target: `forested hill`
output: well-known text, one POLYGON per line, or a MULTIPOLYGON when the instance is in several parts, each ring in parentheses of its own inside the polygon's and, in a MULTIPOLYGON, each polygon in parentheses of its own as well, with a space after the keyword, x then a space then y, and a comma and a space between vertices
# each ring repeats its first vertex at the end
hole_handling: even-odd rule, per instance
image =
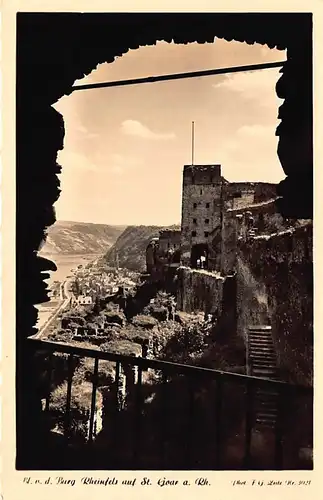
POLYGON ((91 223, 63 221, 57 221, 54 225, 48 228, 48 234, 46 242, 41 251, 42 254, 63 254, 67 255, 72 254, 96 254, 103 253, 115 243, 117 239, 124 230, 126 226, 119 226, 91 223))
MULTIPOLYGON (((105 258, 107 264, 113 266, 115 265, 117 256, 118 258, 119 266, 130 269, 143 272, 146 268, 146 256, 145 254, 147 245, 152 238, 159 236, 159 231, 165 228, 166 226, 145 226, 142 225, 138 226, 128 226, 120 236, 112 247, 107 251, 105 258)), ((180 226, 167 226, 176 229, 180 226)))

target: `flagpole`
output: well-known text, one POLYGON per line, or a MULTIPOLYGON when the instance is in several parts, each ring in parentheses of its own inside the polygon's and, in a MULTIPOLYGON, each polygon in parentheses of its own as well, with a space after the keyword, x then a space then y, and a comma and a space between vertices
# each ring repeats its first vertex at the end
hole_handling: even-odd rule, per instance
POLYGON ((195 125, 193 120, 192 123, 192 167, 194 164, 194 125, 195 125))

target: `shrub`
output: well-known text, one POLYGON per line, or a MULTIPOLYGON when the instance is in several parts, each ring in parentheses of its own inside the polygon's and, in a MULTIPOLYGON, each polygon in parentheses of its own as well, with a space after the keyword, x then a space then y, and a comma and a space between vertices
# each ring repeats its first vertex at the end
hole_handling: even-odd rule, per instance
POLYGON ((132 320, 132 324, 135 326, 147 329, 151 329, 158 324, 156 319, 151 317, 152 316, 144 315, 136 315, 132 320))
POLYGON ((142 352, 142 348, 141 345, 131 342, 127 340, 116 340, 101 345, 100 348, 102 351, 112 353, 125 355, 132 356, 141 356, 142 352))
POLYGON ((67 328, 69 327, 71 328, 77 326, 83 326, 85 325, 85 321, 84 317, 79 315, 73 314, 66 314, 68 315, 64 315, 61 322, 62 322, 62 326, 63 328, 67 328))
POLYGON ((168 308, 164 306, 162 306, 152 305, 150 309, 150 314, 159 321, 166 321, 168 317, 168 308))
POLYGON ((196 323, 186 326, 181 326, 176 322, 177 327, 174 331, 173 335, 169 336, 167 341, 160 353, 161 358, 176 362, 187 363, 191 363, 197 357, 203 354, 203 353, 208 346, 208 339, 209 333, 200 325, 196 323))
POLYGON ((146 345, 148 344, 152 334, 148 331, 145 329, 137 327, 133 325, 128 325, 128 326, 122 329, 118 335, 120 339, 128 340, 141 345, 146 345))
POLYGON ((105 311, 104 317, 105 315, 105 321, 108 323, 118 323, 116 324, 122 325, 124 324, 126 319, 123 313, 119 312, 112 311, 108 312, 110 311, 106 312, 105 311))
MULTIPOLYGON (((92 396, 92 384, 88 382, 83 382, 79 384, 73 384, 72 387, 70 413, 70 431, 73 438, 77 438, 83 440, 87 439, 88 428, 88 424, 91 406, 92 396)), ((51 411, 54 422, 60 431, 63 431, 66 407, 67 382, 65 382, 56 388, 51 395, 51 411)), ((97 391, 96 400, 96 410, 99 410, 102 406, 102 396, 99 390, 97 391)))
MULTIPOLYGON (((104 360, 99 360, 98 371, 98 387, 103 386, 110 386, 114 382, 115 378, 115 362, 104 360)), ((78 369, 76 371, 74 375, 73 381, 75 380, 76 383, 80 383, 85 381, 93 383, 94 377, 94 364, 95 362, 93 358, 83 358, 78 369)))

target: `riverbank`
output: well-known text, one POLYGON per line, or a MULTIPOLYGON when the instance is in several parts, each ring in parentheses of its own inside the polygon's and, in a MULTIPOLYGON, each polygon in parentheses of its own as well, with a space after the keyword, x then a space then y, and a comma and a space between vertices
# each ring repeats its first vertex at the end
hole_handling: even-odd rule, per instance
MULTIPOLYGON (((99 254, 76 254, 66 255, 42 253, 40 251, 39 255, 54 262, 57 267, 57 271, 50 273, 51 275, 47 282, 50 289, 54 282, 58 282, 61 283, 76 270, 79 265, 85 266, 102 256, 99 254)), ((38 315, 37 328, 41 328, 55 311, 59 304, 59 297, 53 297, 49 302, 37 305, 38 315)))

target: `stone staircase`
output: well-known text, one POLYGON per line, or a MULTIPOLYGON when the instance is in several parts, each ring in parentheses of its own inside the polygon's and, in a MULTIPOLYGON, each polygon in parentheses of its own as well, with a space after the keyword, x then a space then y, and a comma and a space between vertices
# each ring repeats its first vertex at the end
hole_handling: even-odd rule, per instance
MULTIPOLYGON (((278 375, 275 350, 272 338, 271 326, 264 325, 249 327, 248 332, 247 370, 248 375, 276 380, 278 379, 278 375)), ((254 412, 255 423, 254 428, 274 428, 276 424, 278 399, 278 394, 275 390, 257 389, 254 399, 254 412)))

